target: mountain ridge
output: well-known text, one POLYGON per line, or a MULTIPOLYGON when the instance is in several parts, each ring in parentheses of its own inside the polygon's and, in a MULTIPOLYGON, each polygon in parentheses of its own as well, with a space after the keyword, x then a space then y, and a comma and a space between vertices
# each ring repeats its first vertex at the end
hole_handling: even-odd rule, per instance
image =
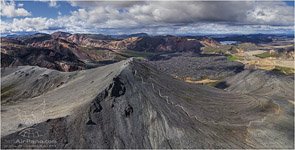
MULTIPOLYGON (((268 119, 283 113, 277 113, 291 107, 275 103, 274 101, 247 95, 235 94, 207 86, 185 83, 157 70, 146 63, 131 59, 121 62, 93 69, 64 73, 47 73, 49 78, 61 75, 66 79, 63 84, 34 98, 26 105, 23 100, 15 105, 7 104, 3 109, 3 116, 12 116, 4 118, 2 132, 6 133, 2 138, 2 146, 9 143, 4 142, 20 137, 21 132, 29 127, 41 131, 46 131, 40 139, 57 139, 57 148, 173 148, 261 148, 273 146, 288 148, 293 146, 281 143, 283 142, 292 143, 285 134, 278 134, 289 130, 280 130, 280 120, 276 124, 268 119), (26 106, 37 106, 43 102, 46 97, 45 118, 40 117, 40 123, 35 123, 31 126, 24 123, 13 117, 17 116, 17 112, 11 112, 12 108, 20 105, 28 111, 34 109, 26 106), (263 124, 276 125, 272 130, 264 130, 263 124), (267 132, 258 138, 265 139, 261 141, 256 138, 259 130, 267 132), (278 135, 282 140, 275 140, 271 139, 271 135, 278 135)), ((16 78, 22 78, 18 74, 13 75, 15 71, 10 71, 0 70, 5 73, 2 82, 5 87, 12 81, 17 82, 16 78)), ((60 81, 51 80, 54 86, 60 85, 60 81)), ((31 147, 23 143, 22 147, 31 147)), ((27 79, 24 85, 31 80, 27 79)))

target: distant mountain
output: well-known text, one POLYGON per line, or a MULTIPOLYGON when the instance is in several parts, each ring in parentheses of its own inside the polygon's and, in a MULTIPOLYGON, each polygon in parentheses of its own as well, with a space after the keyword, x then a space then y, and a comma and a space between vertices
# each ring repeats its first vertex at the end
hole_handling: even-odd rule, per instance
POLYGON ((186 37, 166 36, 155 36, 135 37, 131 37, 124 39, 120 39, 114 40, 106 38, 104 39, 100 39, 88 37, 88 36, 73 35, 68 38, 69 41, 81 45, 94 47, 99 48, 115 50, 132 50, 136 51, 153 52, 166 52, 187 51, 193 51, 198 52, 202 46, 202 45, 198 40, 185 38, 186 37))
POLYGON ((131 45, 128 46, 127 49, 135 50, 139 51, 143 51, 162 52, 177 52, 175 51, 181 52, 188 51, 199 52, 202 45, 199 40, 185 38, 181 37, 171 36, 155 36, 153 37, 148 37, 138 38, 138 40, 136 40, 136 42, 131 45))
POLYGON ((19 36, 13 39, 15 39, 21 41, 24 43, 29 43, 40 42, 52 39, 52 38, 50 34, 42 33, 34 33, 36 34, 29 35, 19 36))
POLYGON ((18 33, 11 34, 7 33, 1 33, 1 37, 14 38, 21 36, 30 35, 37 33, 39 32, 20 32, 18 33))
POLYGON ((129 50, 138 52, 151 53, 157 54, 158 53, 183 52, 190 52, 199 53, 202 46, 215 46, 220 44, 212 39, 203 38, 199 40, 190 37, 166 36, 150 36, 144 33, 126 35, 127 38, 121 39, 115 38, 110 35, 96 34, 73 34, 65 32, 55 32, 51 34, 41 33, 37 33, 29 35, 10 37, 2 37, 1 54, 3 54, 2 61, 4 67, 8 66, 29 65, 36 65, 43 67, 65 71, 72 71, 85 68, 85 62, 94 62, 107 60, 116 61, 114 58, 118 58, 116 53, 113 51, 122 52, 129 50), (68 65, 68 67, 61 67, 61 63, 68 65), (44 63, 40 63, 44 59, 44 63))
POLYGON ((52 38, 56 38, 54 39, 59 38, 66 38, 72 35, 72 34, 67 32, 63 32, 59 31, 60 32, 55 32, 51 34, 52 38))
POLYGON ((130 34, 116 35, 110 35, 114 38, 119 39, 123 39, 133 37, 146 37, 150 36, 146 33, 136 33, 134 34, 130 34))
POLYGON ((44 67, 57 70, 64 71, 73 71, 78 70, 85 69, 85 65, 74 53, 71 48, 68 48, 61 45, 56 41, 56 43, 49 43, 49 41, 44 40, 44 36, 38 38, 35 37, 31 38, 27 38, 22 41, 10 39, 1 38, 1 67, 18 66, 28 65, 44 67), (45 45, 36 45, 41 43, 45 45))
POLYGON ((284 39, 288 38, 292 40, 293 39, 293 35, 286 35, 268 34, 251 34, 247 35, 227 35, 211 36, 211 38, 217 41, 232 41, 245 42, 249 42, 257 44, 260 43, 269 43, 273 41, 273 39, 284 39))

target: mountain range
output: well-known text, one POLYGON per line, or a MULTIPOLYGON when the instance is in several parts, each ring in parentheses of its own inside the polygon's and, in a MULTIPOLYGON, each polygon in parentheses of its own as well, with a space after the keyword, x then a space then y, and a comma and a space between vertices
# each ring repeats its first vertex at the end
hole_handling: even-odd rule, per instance
POLYGON ((11 37, 1 37, 1 61, 3 67, 25 65, 32 65, 65 71, 71 71, 84 69, 89 67, 88 62, 94 62, 108 60, 112 57, 115 57, 120 52, 128 50, 139 52, 148 53, 182 52, 193 52, 197 53, 200 52, 200 48, 204 46, 200 40, 174 36, 149 36, 144 33, 125 36, 116 37, 108 35, 96 34, 72 34, 64 32, 56 32, 51 34, 37 33, 32 35, 28 35, 11 37))

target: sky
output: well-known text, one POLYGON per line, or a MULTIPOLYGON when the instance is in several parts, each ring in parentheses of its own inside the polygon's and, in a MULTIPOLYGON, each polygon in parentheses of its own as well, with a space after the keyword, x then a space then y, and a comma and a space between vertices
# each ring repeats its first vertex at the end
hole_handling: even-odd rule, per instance
POLYGON ((270 34, 293 34, 294 30, 294 1, 199 1, 175 1, 171 2, 163 1, 76 1, 73 0, 63 1, 50 0, 13 1, 1 0, 1 27, 0 25, 1 34, 13 34, 33 32, 39 32, 50 33, 60 31, 75 33, 119 34, 127 34, 144 32, 153 35, 167 34, 176 35, 224 34, 254 34, 259 33, 270 34))

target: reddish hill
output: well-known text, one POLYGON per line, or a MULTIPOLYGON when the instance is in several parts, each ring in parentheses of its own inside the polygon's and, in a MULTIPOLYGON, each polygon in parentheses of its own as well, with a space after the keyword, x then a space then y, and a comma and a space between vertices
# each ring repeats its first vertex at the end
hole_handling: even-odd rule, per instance
POLYGON ((30 44, 22 44, 21 41, 14 40, 14 43, 10 43, 9 40, 1 39, 1 67, 15 66, 28 65, 37 66, 64 71, 69 71, 80 70, 85 68, 85 64, 69 49, 55 43, 54 41, 38 42, 30 44))
POLYGON ((187 37, 167 36, 147 36, 131 37, 123 39, 117 39, 107 35, 97 34, 72 34, 64 32, 57 32, 50 34, 39 33, 31 35, 20 36, 13 38, 1 38, 2 43, 1 48, 2 59, 1 62, 3 67, 9 66, 30 65, 36 65, 42 67, 64 71, 73 71, 75 70, 84 69, 86 65, 84 62, 93 62, 109 60, 111 61, 117 55, 112 52, 107 50, 114 50, 121 51, 128 50, 153 53, 162 52, 193 52, 198 53, 201 47, 206 46, 210 43, 214 45, 216 42, 211 39, 206 39, 201 41, 187 37))

